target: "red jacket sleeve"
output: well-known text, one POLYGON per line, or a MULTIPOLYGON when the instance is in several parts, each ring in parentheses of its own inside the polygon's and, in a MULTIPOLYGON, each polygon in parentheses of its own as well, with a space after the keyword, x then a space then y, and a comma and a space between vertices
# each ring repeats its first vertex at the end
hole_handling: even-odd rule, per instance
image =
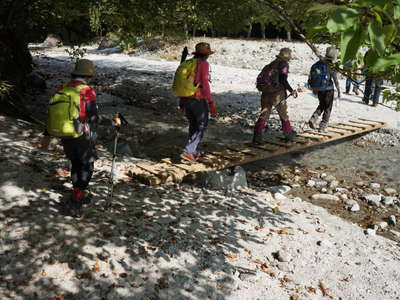
POLYGON ((207 99, 209 103, 210 102, 214 102, 213 101, 211 94, 210 86, 209 81, 209 65, 207 61, 202 60, 198 60, 197 65, 197 69, 196 73, 195 82, 200 84, 201 88, 196 92, 196 98, 203 99, 207 99))

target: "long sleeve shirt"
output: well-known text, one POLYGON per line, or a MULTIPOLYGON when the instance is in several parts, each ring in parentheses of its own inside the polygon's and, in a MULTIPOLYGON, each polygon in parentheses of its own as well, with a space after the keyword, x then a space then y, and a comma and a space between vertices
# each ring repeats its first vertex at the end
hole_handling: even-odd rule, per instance
POLYGON ((196 72, 195 81, 196 84, 200 84, 200 88, 196 91, 195 97, 198 99, 207 99, 209 103, 214 101, 211 95, 211 91, 209 81, 209 64, 206 60, 198 59, 196 72))

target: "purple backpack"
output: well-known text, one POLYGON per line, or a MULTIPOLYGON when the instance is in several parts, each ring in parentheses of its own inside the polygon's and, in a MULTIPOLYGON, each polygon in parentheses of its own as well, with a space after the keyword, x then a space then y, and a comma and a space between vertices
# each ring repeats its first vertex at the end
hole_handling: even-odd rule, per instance
POLYGON ((257 77, 256 86, 257 89, 262 92, 267 93, 271 93, 279 91, 284 89, 282 86, 279 82, 279 63, 278 61, 274 61, 269 64, 265 66, 257 77))

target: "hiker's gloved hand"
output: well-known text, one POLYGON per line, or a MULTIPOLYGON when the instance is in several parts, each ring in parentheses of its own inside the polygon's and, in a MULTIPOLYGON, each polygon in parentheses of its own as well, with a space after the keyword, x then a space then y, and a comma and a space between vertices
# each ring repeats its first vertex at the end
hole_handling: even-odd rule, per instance
POLYGON ((214 101, 212 101, 208 103, 209 107, 209 110, 211 117, 215 117, 217 114, 217 109, 216 105, 214 101))
POLYGON ((179 110, 184 111, 184 102, 183 98, 180 98, 179 102, 178 107, 179 110))
POLYGON ((291 93, 294 98, 297 98, 298 97, 298 93, 297 90, 293 90, 291 93))
POLYGON ((114 126, 119 127, 122 125, 122 121, 121 120, 118 116, 117 114, 114 119, 114 126))
POLYGON ((47 151, 48 150, 51 139, 51 136, 47 135, 46 135, 42 138, 41 143, 41 148, 43 151, 47 151))

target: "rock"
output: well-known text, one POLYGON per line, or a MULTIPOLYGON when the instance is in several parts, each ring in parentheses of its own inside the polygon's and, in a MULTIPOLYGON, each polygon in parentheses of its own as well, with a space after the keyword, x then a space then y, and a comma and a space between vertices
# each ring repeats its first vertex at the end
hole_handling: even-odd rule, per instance
POLYGON ((369 170, 365 172, 367 175, 374 177, 379 177, 380 175, 377 171, 369 170))
POLYGON ((315 194, 310 197, 314 200, 320 200, 335 201, 339 201, 339 197, 335 196, 337 195, 323 194, 315 194))
POLYGON ((102 54, 107 54, 120 53, 124 50, 120 47, 115 47, 111 48, 108 48, 100 50, 97 51, 102 54))
POLYGON ((327 174, 326 173, 322 173, 321 175, 320 173, 320 178, 323 179, 327 177, 327 174))
POLYGON ((116 37, 106 37, 101 40, 97 49, 100 50, 109 48, 113 48, 117 46, 118 46, 118 38, 116 37))
POLYGON ((342 188, 338 187, 334 189, 335 192, 342 193, 349 193, 349 190, 345 188, 342 188))
POLYGON ((275 193, 274 196, 275 200, 280 201, 284 201, 288 199, 287 197, 280 193, 275 193))
POLYGON ((335 177, 331 175, 327 176, 324 178, 324 180, 329 182, 336 181, 336 177, 335 177))
POLYGON ((368 228, 369 229, 364 230, 364 233, 367 235, 373 236, 376 235, 376 230, 368 228))
POLYGON ((397 223, 396 217, 394 215, 390 215, 388 218, 388 222, 390 226, 391 225, 395 226, 397 223))
POLYGON ((286 251, 279 250, 276 254, 276 259, 280 262, 289 262, 292 258, 290 254, 286 251))
POLYGON ((326 181, 319 181, 315 182, 315 187, 319 188, 324 187, 328 185, 328 182, 326 181))
POLYGON ((322 188, 321 191, 321 193, 327 193, 328 189, 327 191, 327 188, 322 188))
POLYGON ((314 180, 310 180, 307 182, 307 186, 312 187, 314 187, 316 182, 314 180))
POLYGON ((384 222, 381 222, 378 224, 379 228, 384 229, 388 227, 388 223, 383 221, 384 222))
POLYGON ((332 243, 330 241, 326 240, 321 240, 323 241, 318 241, 317 244, 319 246, 328 248, 332 247, 332 243))
POLYGON ((49 34, 46 38, 42 44, 43 47, 57 47, 58 45, 62 45, 62 42, 60 37, 54 34, 49 34))
POLYGON ((382 203, 386 206, 390 206, 394 204, 394 202, 396 199, 396 197, 383 197, 382 203))
POLYGON ((240 271, 239 279, 243 281, 248 281, 253 279, 257 276, 257 272, 255 271, 253 271, 249 269, 244 272, 242 272, 240 271))
POLYGON ((339 181, 335 180, 333 182, 332 180, 329 184, 329 188, 334 189, 338 187, 339 185, 339 181))
POLYGON ((366 184, 362 181, 359 181, 354 184, 359 187, 362 187, 366 184))
POLYGON ((392 188, 385 188, 384 191, 387 195, 392 196, 390 195, 395 195, 397 192, 397 190, 392 188))
POLYGON ((291 269, 289 263, 285 262, 279 262, 277 265, 278 269, 284 272, 291 272, 291 269))
POLYGON ((368 194, 361 197, 363 198, 363 199, 367 201, 367 202, 376 206, 379 206, 382 199, 382 196, 380 195, 372 194, 368 194))
POLYGON ((348 200, 348 196, 345 194, 341 194, 339 195, 340 199, 341 199, 345 201, 346 200, 348 200))
POLYGON ((381 185, 378 183, 370 183, 369 187, 372 189, 380 189, 381 185))
POLYGON ((357 201, 353 200, 348 200, 347 202, 346 200, 346 205, 347 205, 349 210, 353 212, 355 212, 360 211, 360 207, 357 201))
POLYGON ((392 230, 390 230, 390 233, 394 235, 395 237, 400 238, 400 232, 392 230))
POLYGON ((204 172, 199 172, 190 175, 184 180, 188 181, 193 182, 199 185, 210 189, 219 190, 234 190, 240 187, 248 187, 247 181, 246 174, 245 170, 240 166, 236 166, 236 167, 228 169, 216 171, 204 172))
POLYGON ((269 187, 266 189, 272 193, 279 193, 283 194, 289 192, 291 189, 292 188, 286 185, 281 185, 283 186, 275 186, 269 187))

